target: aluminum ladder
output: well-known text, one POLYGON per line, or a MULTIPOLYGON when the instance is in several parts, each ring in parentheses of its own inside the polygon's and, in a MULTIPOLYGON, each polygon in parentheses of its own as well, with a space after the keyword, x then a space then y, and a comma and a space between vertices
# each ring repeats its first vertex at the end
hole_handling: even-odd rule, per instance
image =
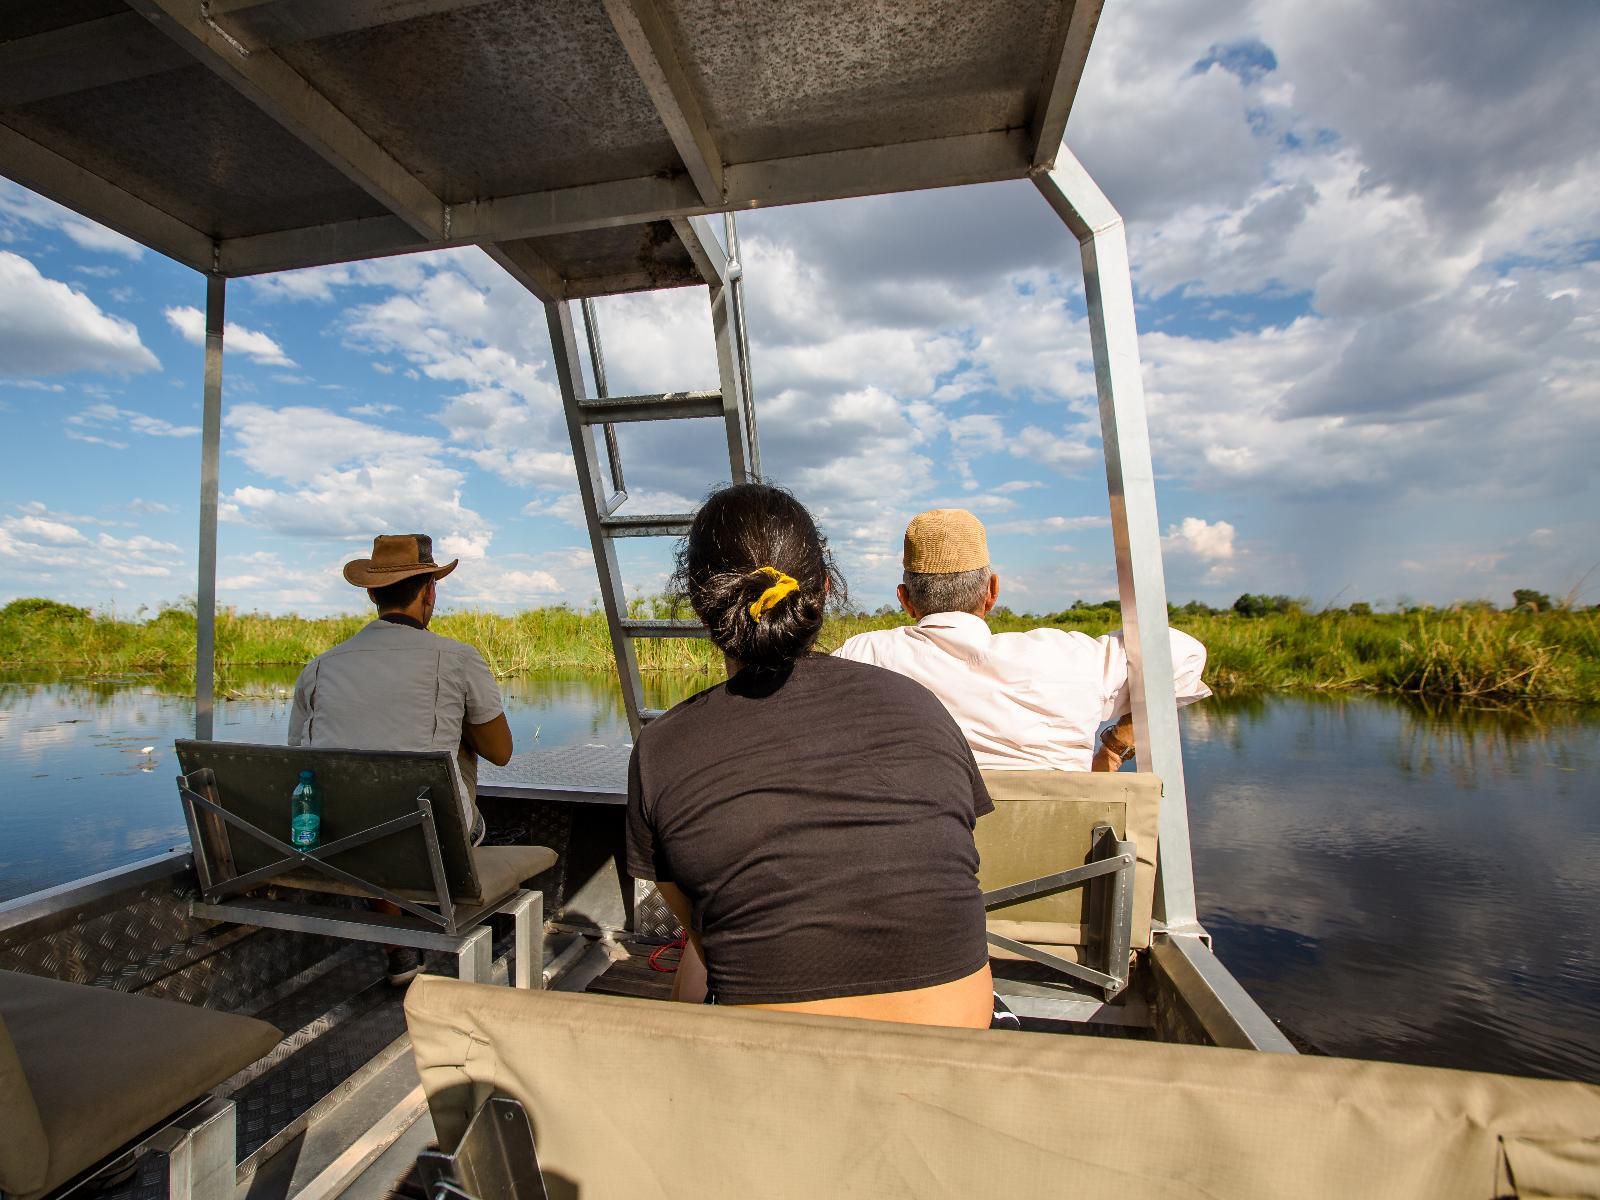
POLYGON ((621 422, 718 418, 724 423, 732 483, 759 479, 760 459, 750 380, 747 332, 735 218, 724 214, 724 243, 719 243, 707 217, 678 218, 671 222, 707 284, 719 374, 719 390, 611 396, 607 386, 599 331, 592 300, 580 300, 597 396, 587 396, 571 300, 547 303, 545 307, 582 502, 628 722, 635 738, 644 724, 662 711, 645 708, 636 639, 708 636, 698 620, 637 619, 630 615, 617 560, 615 540, 628 537, 678 537, 686 534, 695 513, 615 515, 628 498, 614 426, 621 422), (605 442, 604 465, 595 434, 598 428, 605 442))

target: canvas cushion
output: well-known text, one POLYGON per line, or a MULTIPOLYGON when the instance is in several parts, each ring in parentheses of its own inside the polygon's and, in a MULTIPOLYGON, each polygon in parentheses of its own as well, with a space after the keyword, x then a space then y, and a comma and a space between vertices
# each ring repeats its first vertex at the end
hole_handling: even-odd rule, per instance
MULTIPOLYGON (((502 899, 522 883, 554 865, 558 857, 555 851, 543 846, 479 846, 473 852, 479 894, 466 894, 465 889, 452 897, 455 901, 468 904, 490 904, 502 899)), ((328 894, 369 897, 373 892, 314 871, 302 871, 275 877, 271 882, 275 885, 328 894)), ((407 899, 437 904, 437 893, 431 890, 401 887, 396 892, 407 899)))
POLYGON ((278 1030, 265 1022, 174 1002, 9 972, 0 972, 0 1018, 9 1030, 49 1151, 42 1179, 32 1189, 20 1189, 18 1200, 30 1200, 86 1169, 269 1051, 282 1037, 278 1030))
POLYGON ((453 1149, 476 1105, 496 1089, 526 1105, 553 1194, 654 1200, 665 1197, 865 1200, 933 1196, 980 1200, 1076 1197, 1422 1200, 1486 1200, 1512 1192, 1503 1144, 1536 1137, 1549 1153, 1522 1168, 1538 1186, 1557 1180, 1574 1196, 1600 1196, 1600 1174, 1580 1150, 1600 1134, 1600 1087, 1381 1063, 1076 1036, 946 1029, 775 1012, 494 987, 422 976, 411 985, 405 1004, 414 1053, 442 1146, 453 1149))
POLYGON ((46 1138, 30 1088, 4 1021, 0 1016, 0 1192, 15 1194, 32 1192, 42 1186, 48 1162, 46 1138))
POLYGON ((482 901, 487 904, 499 901, 516 889, 525 881, 553 866, 558 857, 554 850, 542 846, 480 846, 474 851, 482 901))
MULTIPOLYGON (((1095 824, 1109 824, 1119 837, 1135 842, 1136 862, 1130 946, 1142 950, 1150 945, 1161 784, 1154 774, 1130 772, 992 771, 982 773, 996 810, 978 820, 975 835, 980 855, 979 885, 986 891, 1084 865, 1092 844, 1091 833, 1095 824)), ((1032 944, 1056 946, 1084 945, 1082 925, 1087 891, 1077 888, 994 911, 987 922, 992 931, 1032 944)))

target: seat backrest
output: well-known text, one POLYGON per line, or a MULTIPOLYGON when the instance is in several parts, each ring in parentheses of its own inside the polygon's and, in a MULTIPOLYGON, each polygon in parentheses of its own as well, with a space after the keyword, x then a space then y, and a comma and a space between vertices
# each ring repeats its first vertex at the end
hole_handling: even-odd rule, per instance
POLYGON ((13 1195, 24 1195, 37 1190, 45 1182, 49 1159, 47 1139, 31 1089, 4 1021, 0 1017, 0 1192, 13 1195))
MULTIPOLYGON (((1118 836, 1136 842, 1136 860, 1131 946, 1137 950, 1149 947, 1162 782, 1151 773, 1064 771, 984 771, 983 778, 996 809, 978 820, 975 835, 980 856, 979 881, 985 891, 1067 870, 1088 861, 1094 826, 1109 823, 1118 836)), ((990 927, 1024 942, 1079 948, 1087 943, 1083 926, 1087 891, 1078 888, 999 910, 990 919, 990 927)))
POLYGON ((442 1149, 453 1150, 471 1115, 493 1090, 517 1099, 527 1109, 550 1196, 837 1198, 957 1196, 975 1200, 1075 1196, 1225 1196, 1239 1200, 1341 1197, 1476 1200, 1511 1194, 1505 1149, 1539 1142, 1544 1155, 1525 1154, 1528 1195, 1600 1195, 1600 1140, 1600 1098, 1596 1086, 1346 1060, 1064 1035, 945 1029, 777 1012, 496 987, 421 976, 404 1000, 413 1049, 442 1149), (1538 1191, 1561 1168, 1589 1190, 1538 1191))
MULTIPOLYGON (((177 756, 191 788, 204 796, 199 772, 208 768, 214 777, 214 803, 282 841, 289 841, 290 800, 302 769, 313 769, 323 804, 320 843, 325 844, 417 811, 419 792, 427 790, 445 873, 453 899, 469 903, 483 900, 450 753, 443 751, 413 752, 366 751, 178 740, 177 756)), ((336 854, 329 862, 343 870, 400 894, 428 898, 436 895, 430 856, 422 828, 412 827, 336 854)), ((267 865, 283 857, 279 852, 218 819, 197 821, 194 838, 197 863, 203 855, 211 880, 220 881, 267 865)), ((327 884, 330 891, 346 890, 319 873, 296 875, 301 882, 327 884)))

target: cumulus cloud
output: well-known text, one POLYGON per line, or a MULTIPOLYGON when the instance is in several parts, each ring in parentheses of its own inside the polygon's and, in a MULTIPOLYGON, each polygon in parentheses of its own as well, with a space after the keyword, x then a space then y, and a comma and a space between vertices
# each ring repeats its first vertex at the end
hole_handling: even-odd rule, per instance
POLYGON ((144 346, 134 324, 103 312, 88 296, 62 282, 44 277, 32 262, 10 251, 0 251, 0 361, 8 375, 33 376, 83 371, 111 372, 124 375, 160 368, 157 358, 144 346))
MULTIPOLYGON (((21 515, 0 517, 0 560, 9 589, 65 590, 70 594, 104 594, 103 589, 125 590, 129 580, 163 580, 173 578, 182 562, 182 553, 177 546, 139 533, 121 537, 103 531, 91 535, 36 500, 20 505, 21 515)), ((71 518, 83 524, 86 518, 71 518)))
MULTIPOLYGON (((242 353, 259 364, 272 366, 291 367, 296 364, 270 335, 230 322, 224 322, 224 353, 242 353)), ((163 312, 170 325, 187 341, 196 345, 203 345, 205 338, 205 314, 194 306, 167 307, 163 312)))
POLYGON ((1235 557, 1234 537, 1236 529, 1226 521, 1210 523, 1201 518, 1191 516, 1170 527, 1162 540, 1165 553, 1191 556, 1213 564, 1229 562, 1235 557))
POLYGON ((352 546, 349 558, 377 531, 411 528, 430 532, 442 550, 456 557, 481 558, 493 536, 486 518, 462 501, 465 474, 447 463, 440 440, 392 430, 321 408, 300 405, 276 409, 257 404, 238 404, 230 410, 231 455, 271 482, 271 486, 249 483, 227 491, 219 506, 222 519, 252 525, 292 538, 344 541, 352 546))

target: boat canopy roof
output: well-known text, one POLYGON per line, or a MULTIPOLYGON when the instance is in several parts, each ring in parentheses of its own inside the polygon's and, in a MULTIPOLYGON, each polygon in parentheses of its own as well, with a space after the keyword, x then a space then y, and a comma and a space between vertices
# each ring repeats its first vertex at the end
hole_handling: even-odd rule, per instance
POLYGON ((547 301, 704 282, 679 218, 714 212, 1023 177, 1053 165, 1103 0, 742 0, 735 16, 721 0, 72 0, 51 4, 0 0, 0 173, 197 270, 232 277, 470 243, 482 244, 547 301))

